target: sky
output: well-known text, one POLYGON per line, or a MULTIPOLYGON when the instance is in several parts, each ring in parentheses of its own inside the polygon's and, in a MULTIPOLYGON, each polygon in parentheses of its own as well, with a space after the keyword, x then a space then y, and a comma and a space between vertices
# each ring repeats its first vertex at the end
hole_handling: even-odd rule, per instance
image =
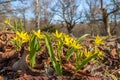
MULTIPOLYGON (((12 7, 13 9, 25 7, 29 6, 30 8, 31 10, 32 8, 32 11, 28 9, 25 14, 26 17, 29 21, 31 18, 35 18, 34 17, 33 11, 34 13, 32 4, 33 0, 25 0, 29 2, 28 3, 24 5, 25 4, 23 4, 19 1, 15 1, 11 3, 12 5, 12 7)), ((19 13, 17 13, 13 14, 19 16, 17 17, 21 17, 23 16, 19 13)), ((83 5, 80 5, 78 9, 81 10, 83 9, 83 5)), ((59 16, 55 15, 54 18, 56 19, 61 18, 59 16)), ((76 3, 80 4, 80 1, 78 0, 78 2, 76 3)), ((82 1, 81 0, 81 2, 82 2, 82 1)))
MULTIPOLYGON (((31 8, 27 10, 25 14, 26 18, 29 20, 32 18, 34 18, 34 10, 32 4, 32 2, 35 0, 26 0, 28 3, 24 5, 25 4, 23 4, 19 1, 13 1, 12 4, 12 8, 17 9, 15 8, 20 8, 29 6, 31 8)), ((88 7, 87 6, 85 3, 85 0, 77 0, 77 3, 81 5, 79 7, 78 10, 79 11, 85 10, 83 9, 88 7)), ((54 16, 54 20, 56 20, 60 19, 60 17, 56 15, 54 16)), ((102 0, 105 2, 103 3, 109 4, 110 2, 110 0, 102 0)), ((13 14, 19 16, 17 17, 21 17, 23 16, 19 13, 17 13, 13 14)), ((106 7, 107 9, 107 6, 103 6, 106 7)), ((53 0, 53 1, 54 1, 55 0, 53 0)))
MULTIPOLYGON (((29 6, 31 8, 29 9, 25 12, 25 15, 28 20, 34 17, 33 12, 33 11, 32 7, 33 9, 32 4, 33 0, 25 0, 29 3, 22 4, 20 1, 15 1, 10 4, 12 4, 12 8, 15 9, 29 6)), ((18 17, 22 17, 22 16, 19 12, 14 14, 18 16, 18 17)))

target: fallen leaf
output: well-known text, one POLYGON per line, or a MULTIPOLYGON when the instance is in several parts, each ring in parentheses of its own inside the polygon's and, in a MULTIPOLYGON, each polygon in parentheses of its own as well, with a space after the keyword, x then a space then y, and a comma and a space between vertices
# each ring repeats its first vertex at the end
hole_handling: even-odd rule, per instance
POLYGON ((115 48, 113 49, 112 50, 110 54, 114 59, 117 53, 115 48))

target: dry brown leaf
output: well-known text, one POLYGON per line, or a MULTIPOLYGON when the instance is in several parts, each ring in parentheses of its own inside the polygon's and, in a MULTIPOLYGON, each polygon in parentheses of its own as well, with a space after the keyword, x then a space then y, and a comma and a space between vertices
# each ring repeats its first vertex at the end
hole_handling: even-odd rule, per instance
POLYGON ((114 59, 117 53, 115 48, 113 49, 112 50, 110 54, 114 59))

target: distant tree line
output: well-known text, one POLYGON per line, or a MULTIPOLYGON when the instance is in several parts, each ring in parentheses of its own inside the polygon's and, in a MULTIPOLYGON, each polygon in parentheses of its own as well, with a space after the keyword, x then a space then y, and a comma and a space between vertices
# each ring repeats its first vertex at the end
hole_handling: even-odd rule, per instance
MULTIPOLYGON (((75 34, 73 31, 80 28, 81 30, 81 32, 85 33, 84 30, 82 30, 84 26, 88 25, 87 26, 90 28, 84 28, 87 32, 88 29, 91 36, 93 36, 98 34, 101 35, 109 36, 117 34, 117 30, 119 29, 120 17, 120 1, 118 0, 82 0, 84 1, 76 0, 0 0, 0 22, 4 21, 7 17, 8 18, 12 20, 16 19, 18 22, 21 18, 22 19, 24 26, 25 29, 29 31, 29 30, 34 29, 39 29, 47 31, 49 31, 56 28, 60 29, 65 28, 68 33, 71 34, 71 33, 75 34), (30 15, 34 16, 30 18, 29 17, 30 15), (81 27, 81 24, 85 24, 83 25, 81 27), (20 5, 15 5, 15 4, 19 4, 20 5), (83 6, 82 8, 80 7, 83 6), (77 27, 79 28, 74 28, 77 27), (32 13, 29 13, 30 12, 32 13)), ((0 24, 0 26, 4 26, 2 25, 0 24)), ((76 33, 79 34, 80 32, 76 33)))

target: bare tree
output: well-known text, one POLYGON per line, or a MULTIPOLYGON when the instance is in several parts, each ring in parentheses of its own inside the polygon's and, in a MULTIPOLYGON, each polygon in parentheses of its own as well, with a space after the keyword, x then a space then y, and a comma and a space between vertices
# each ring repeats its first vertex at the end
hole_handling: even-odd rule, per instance
POLYGON ((116 5, 119 9, 120 7, 120 1, 115 0, 111 0, 115 3, 113 4, 116 5))
POLYGON ((41 7, 40 11, 41 9, 40 14, 41 22, 40 20, 41 28, 44 28, 42 29, 50 27, 55 14, 55 12, 54 14, 51 10, 51 8, 55 7, 54 6, 52 2, 55 0, 41 0, 40 4, 41 2, 40 7, 41 7))
MULTIPOLYGON (((95 27, 92 25, 96 24, 96 22, 100 21, 104 22, 102 23, 104 24, 102 29, 100 28, 99 28, 102 34, 105 35, 111 36, 111 31, 112 33, 114 29, 115 31, 115 27, 111 29, 111 25, 110 21, 113 20, 112 18, 111 20, 111 16, 115 15, 114 16, 114 21, 115 25, 113 26, 116 26, 116 21, 117 15, 116 17, 118 10, 119 12, 119 5, 120 3, 118 1, 114 0, 110 0, 106 2, 104 1, 106 0, 98 0, 100 1, 96 0, 86 0, 86 4, 87 3, 89 9, 85 9, 85 15, 87 19, 90 23, 91 30, 91 34, 94 35, 95 29, 94 31, 95 27)), ((102 22, 98 22, 100 23, 102 22)), ((101 26, 102 28, 102 25, 101 26)))
POLYGON ((91 31, 91 36, 94 36, 96 31, 97 26, 96 23, 99 16, 98 17, 99 13, 99 1, 97 0, 86 0, 86 3, 88 7, 84 7, 84 10, 85 16, 87 20, 85 20, 89 22, 89 24, 91 31), (87 8, 88 8, 88 9, 87 10, 87 8))
MULTIPOLYGON (((23 25, 24 29, 26 25, 26 14, 25 16, 26 10, 28 10, 29 7, 24 5, 28 5, 25 3, 29 1, 19 0, 2 0, 4 1, 0 1, 0 8, 1 6, 0 10, 1 8, 0 13, 0 17, 5 17, 8 18, 9 16, 9 19, 13 20, 13 17, 15 21, 15 16, 17 21, 20 20, 19 19, 19 18, 23 20, 24 27, 23 25), (16 6, 11 3, 16 2, 18 4, 20 5, 18 6, 19 5, 16 6), (18 14, 21 15, 23 15, 18 18, 18 14), (17 19, 18 19, 19 20, 17 20, 17 19)), ((4 18, 2 18, 2 19, 3 19, 4 18)))
POLYGON ((73 28, 78 21, 80 21, 82 14, 82 12, 79 12, 78 8, 80 4, 77 4, 77 0, 57 0, 57 3, 55 7, 57 9, 52 10, 55 12, 56 12, 56 13, 62 20, 63 21, 66 23, 66 27, 67 27, 69 33, 71 33, 73 28))
POLYGON ((28 28, 26 26, 27 19, 26 16, 27 11, 29 11, 30 5, 27 5, 30 3, 27 1, 21 1, 23 2, 18 2, 16 3, 20 5, 18 6, 19 5, 13 6, 13 9, 17 11, 15 11, 14 10, 14 15, 20 14, 19 15, 18 17, 22 20, 24 29, 28 28))
POLYGON ((0 15, 4 15, 9 13, 13 13, 12 12, 10 5, 10 1, 0 1, 0 15))
POLYGON ((100 0, 101 7, 100 11, 101 9, 102 15, 102 20, 104 23, 106 34, 109 36, 111 36, 111 31, 110 20, 109 16, 112 14, 113 14, 118 11, 120 10, 118 6, 115 1, 116 0, 113 0, 113 4, 111 4, 115 7, 111 10, 110 11, 109 13, 108 10, 108 9, 102 6, 104 5, 103 0, 100 0), (114 6, 115 5, 117 6, 114 6))
POLYGON ((36 26, 35 24, 35 29, 40 29, 40 0, 35 0, 35 6, 34 4, 35 8, 35 20, 36 18, 35 22, 36 26))
POLYGON ((10 14, 15 11, 18 11, 16 9, 12 9, 11 5, 12 7, 11 3, 17 1, 23 2, 25 0, 0 0, 0 15, 9 14, 10 14))

